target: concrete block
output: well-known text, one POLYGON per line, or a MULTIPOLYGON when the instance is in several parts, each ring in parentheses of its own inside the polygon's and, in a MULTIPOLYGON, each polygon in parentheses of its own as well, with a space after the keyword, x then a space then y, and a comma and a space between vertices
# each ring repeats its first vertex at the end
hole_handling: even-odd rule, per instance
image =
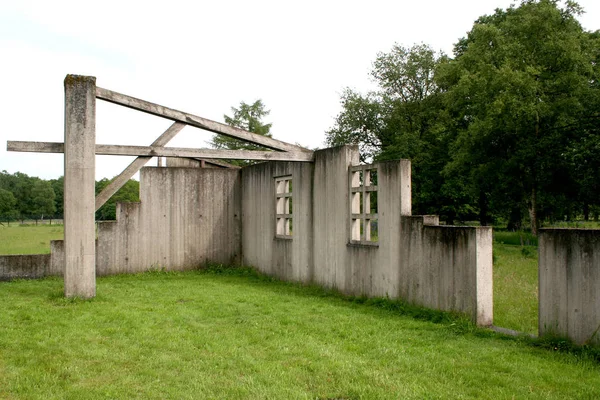
POLYGON ((34 255, 0 255, 0 281, 16 279, 30 279, 41 278, 48 275, 48 272, 50 268, 50 254, 38 254, 34 255))
POLYGON ((556 335, 569 337, 577 344, 600 344, 600 230, 566 229, 541 229, 539 236, 539 335, 556 335))

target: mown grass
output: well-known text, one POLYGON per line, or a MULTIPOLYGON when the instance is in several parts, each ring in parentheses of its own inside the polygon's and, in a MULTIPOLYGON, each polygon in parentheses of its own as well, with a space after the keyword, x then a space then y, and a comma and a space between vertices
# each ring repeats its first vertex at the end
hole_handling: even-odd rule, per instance
POLYGON ((597 398, 600 394, 600 363, 587 353, 577 354, 550 351, 533 346, 527 340, 508 338, 474 328, 464 320, 440 313, 423 311, 386 300, 347 299, 322 289, 270 281, 247 270, 231 271, 225 269, 206 273, 156 273, 98 278, 98 298, 88 301, 63 299, 61 280, 0 282, 0 398, 19 399, 184 398, 271 399, 500 398, 597 398))
POLYGON ((50 241, 64 238, 64 225, 20 225, 13 222, 9 227, 5 222, 4 225, 0 225, 0 255, 21 254, 46 254, 50 253, 50 241))

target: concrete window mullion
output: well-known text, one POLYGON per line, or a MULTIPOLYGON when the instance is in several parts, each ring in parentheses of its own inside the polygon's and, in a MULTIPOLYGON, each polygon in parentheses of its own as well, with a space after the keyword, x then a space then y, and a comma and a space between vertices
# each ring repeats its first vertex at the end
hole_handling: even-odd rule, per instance
POLYGON ((374 244, 378 242, 378 220, 377 203, 378 181, 377 176, 378 174, 377 167, 373 165, 351 166, 349 172, 349 176, 350 216, 351 220, 350 227, 350 242, 357 244, 374 244))
POLYGON ((276 198, 276 237, 281 238, 291 238, 293 231, 293 197, 292 176, 286 176, 284 177, 279 177, 275 178, 276 198))

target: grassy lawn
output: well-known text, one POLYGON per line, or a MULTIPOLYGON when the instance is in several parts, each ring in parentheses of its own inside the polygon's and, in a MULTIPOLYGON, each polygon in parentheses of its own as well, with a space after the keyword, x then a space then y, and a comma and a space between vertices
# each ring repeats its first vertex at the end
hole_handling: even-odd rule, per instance
POLYGON ((0 282, 0 393, 0 399, 97 399, 111 398, 176 399, 195 398, 270 399, 501 398, 598 398, 600 394, 600 364, 588 357, 540 349, 524 339, 514 339, 475 329, 463 320, 443 317, 439 323, 420 320, 400 313, 401 307, 392 307, 384 301, 350 301, 317 289, 266 280, 249 273, 156 273, 98 278, 98 298, 90 301, 62 299, 62 282, 58 279, 0 282))
POLYGON ((537 335, 538 331, 538 259, 537 246, 526 246, 503 244, 496 241, 494 247, 494 325, 515 330, 526 333, 537 335))
POLYGON ((63 225, 20 225, 16 223, 12 223, 9 227, 5 222, 4 225, 0 225, 0 255, 21 254, 46 254, 50 253, 50 240, 64 239, 64 229, 63 225))

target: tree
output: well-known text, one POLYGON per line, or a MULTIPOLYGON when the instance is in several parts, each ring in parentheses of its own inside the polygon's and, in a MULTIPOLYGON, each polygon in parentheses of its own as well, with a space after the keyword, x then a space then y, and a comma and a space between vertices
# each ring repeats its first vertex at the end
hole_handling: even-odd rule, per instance
POLYGON ((33 187, 34 179, 23 173, 17 172, 12 175, 11 190, 17 201, 17 209, 19 217, 22 222, 32 214, 34 206, 32 201, 33 197, 31 192, 33 187))
POLYGON ((445 185, 447 179, 440 173, 448 160, 448 149, 454 138, 452 130, 448 130, 449 116, 445 110, 441 91, 434 78, 436 68, 447 57, 423 43, 407 48, 395 44, 389 53, 378 53, 371 75, 379 89, 364 95, 347 88, 341 98, 342 110, 337 116, 333 127, 326 132, 327 145, 355 144, 359 146, 362 161, 411 158, 413 170, 413 209, 420 214, 439 213, 451 223, 455 218, 462 218, 473 213, 461 185, 445 185))
POLYGON ((49 181, 42 180, 38 178, 34 178, 31 190, 31 201, 32 207, 30 211, 36 218, 36 225, 38 217, 44 218, 44 215, 48 216, 52 216, 56 210, 55 204, 54 202, 55 194, 49 181))
POLYGON ((62 176, 57 179, 53 179, 49 181, 54 191, 55 195, 55 203, 56 213, 59 217, 64 215, 64 208, 63 210, 64 204, 64 177, 62 176))
POLYGON ((384 133, 384 124, 381 117, 383 112, 383 105, 380 98, 374 93, 369 93, 364 96, 348 88, 342 94, 341 100, 342 112, 337 116, 333 127, 326 132, 326 143, 330 146, 336 146, 348 144, 358 145, 360 153, 361 161, 372 159, 379 155, 387 143, 383 143, 382 140, 386 135, 384 133))
MULTIPOLYGON (((116 202, 139 202, 139 182, 135 180, 131 179, 117 191, 96 213, 96 220, 116 220, 116 202)), ((96 182, 95 190, 96 194, 100 193, 111 181, 111 180, 104 178, 96 182)))
MULTIPOLYGON (((262 119, 270 113, 260 99, 251 104, 241 101, 239 108, 232 107, 233 116, 224 115, 225 123, 231 126, 245 130, 249 132, 269 137, 272 137, 270 131, 272 123, 263 123, 262 119)), ((268 150, 263 147, 238 139, 220 135, 215 135, 211 144, 217 149, 240 150, 268 150)), ((242 166, 251 164, 248 160, 235 160, 227 162, 242 166)))
POLYGON ((459 41, 455 48, 455 58, 440 66, 437 82, 445 92, 446 106, 457 122, 458 137, 452 148, 453 159, 446 169, 447 174, 461 175, 466 179, 483 209, 498 206, 505 214, 519 217, 519 209, 526 208, 529 212, 532 231, 536 234, 541 210, 547 214, 555 211, 561 197, 570 196, 573 184, 568 160, 565 156, 570 145, 580 139, 579 121, 590 118, 589 111, 585 106, 586 100, 593 97, 594 55, 598 50, 597 40, 582 28, 575 18, 582 10, 576 3, 568 2, 564 8, 559 8, 555 0, 526 0, 518 7, 512 7, 478 19, 467 36, 459 41), (513 206, 507 206, 507 198, 513 206))
POLYGON ((15 207, 16 203, 16 200, 13 194, 9 191, 5 189, 0 188, 0 218, 5 218, 8 220, 16 215, 16 211, 15 207))

